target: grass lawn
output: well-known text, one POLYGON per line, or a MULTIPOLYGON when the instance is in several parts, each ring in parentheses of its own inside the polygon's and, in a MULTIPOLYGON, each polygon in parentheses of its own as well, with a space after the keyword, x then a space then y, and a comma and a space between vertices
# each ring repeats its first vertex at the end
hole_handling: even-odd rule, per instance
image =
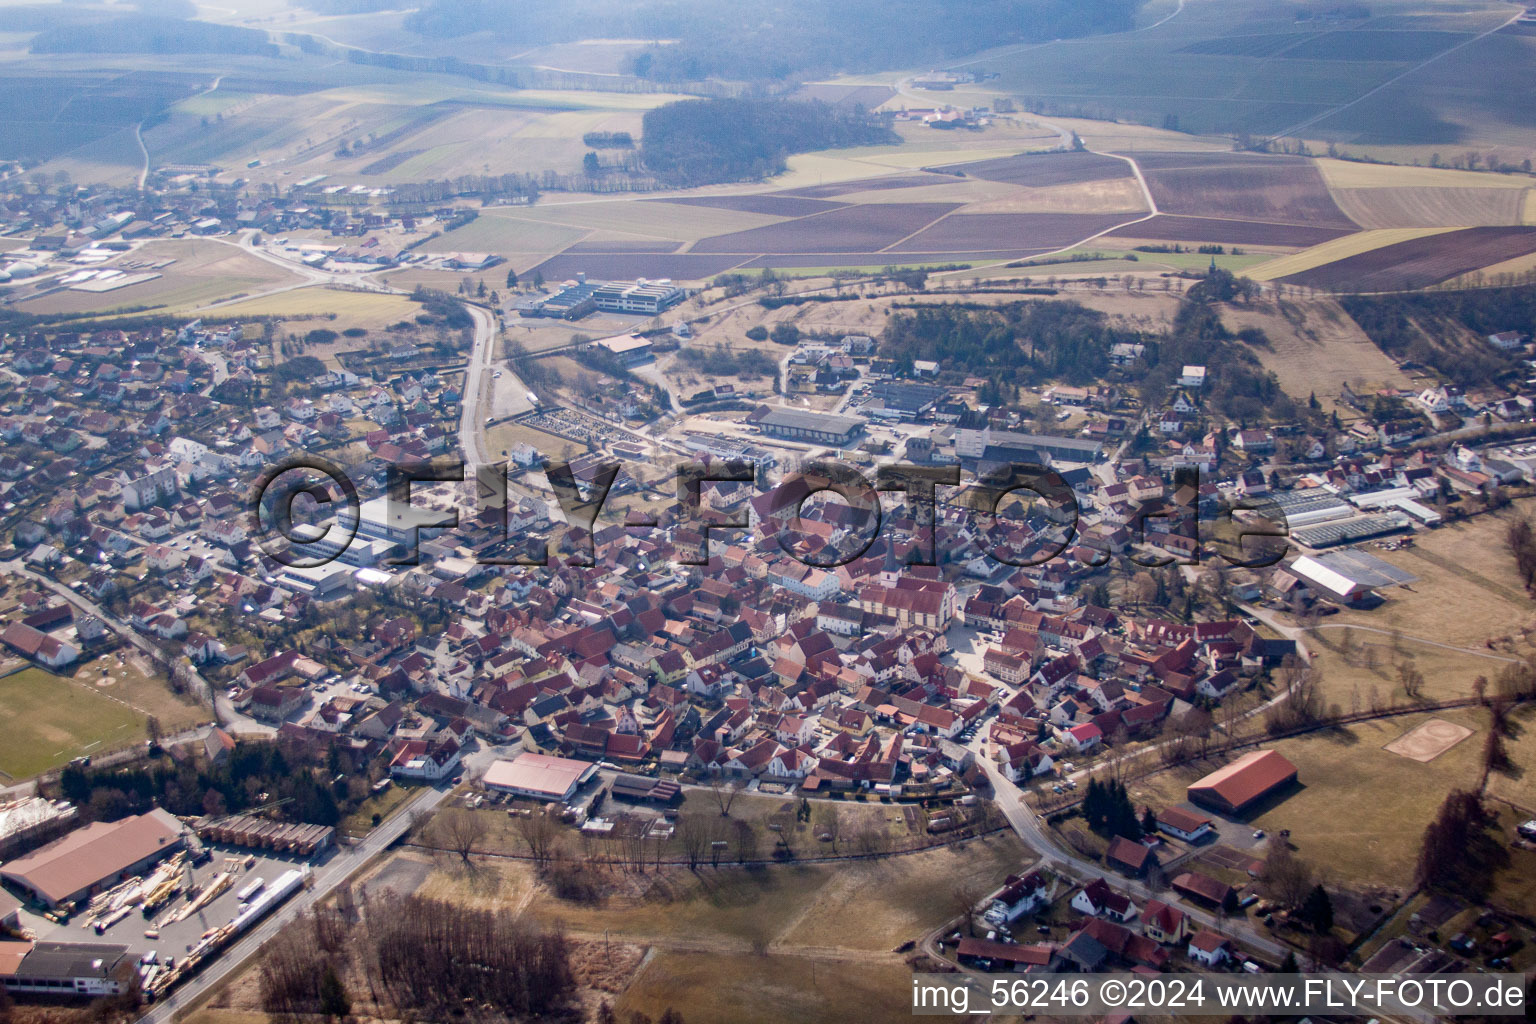
POLYGON ((171 735, 213 720, 212 713, 207 707, 172 692, 166 680, 157 674, 145 656, 133 650, 120 660, 116 651, 77 668, 70 678, 80 688, 92 688, 104 695, 130 705, 140 713, 155 716, 159 721, 162 735, 171 735))
POLYGON ((418 792, 419 788, 405 787, 398 784, 393 784, 381 793, 369 797, 351 814, 341 822, 342 830, 355 835, 363 835, 373 829, 372 818, 375 813, 380 815, 381 821, 387 819, 405 802, 418 792))
MULTIPOLYGON (((376 330, 400 321, 409 321, 421 311, 420 305, 402 295, 347 291, 320 287, 307 287, 238 302, 219 308, 217 314, 222 317, 268 316, 285 317, 334 317, 334 320, 318 320, 286 325, 287 332, 303 335, 311 330, 323 328, 339 332, 352 327, 376 330)), ((367 339, 346 339, 345 348, 366 348, 367 339)))
MULTIPOLYGON (((1479 709, 1459 709, 1368 722, 1268 744, 1297 765, 1300 788, 1264 803, 1246 821, 1273 834, 1289 828, 1300 855, 1337 881, 1360 886, 1387 884, 1409 888, 1423 832, 1451 788, 1475 788, 1480 777, 1482 740, 1488 716, 1479 709), (1419 763, 1382 748, 1433 716, 1474 729, 1474 734, 1428 763, 1419 763)), ((1134 802, 1160 807, 1184 801, 1187 785, 1218 767, 1215 763, 1185 765, 1150 776, 1131 787, 1134 802)))
POLYGON ((884 1021, 904 1019, 910 1014, 911 971, 897 958, 870 963, 820 962, 814 957, 689 952, 658 952, 641 971, 616 1005, 621 1014, 637 1010, 657 1019, 668 1007, 678 1008, 691 1024, 773 1024, 791 1020, 805 1024, 844 1024, 851 1021, 884 1021))
POLYGON ((0 679, 0 732, 6 739, 0 746, 0 772, 17 782, 66 763, 74 757, 94 751, 115 749, 144 738, 144 716, 75 682, 35 668, 28 668, 0 679))

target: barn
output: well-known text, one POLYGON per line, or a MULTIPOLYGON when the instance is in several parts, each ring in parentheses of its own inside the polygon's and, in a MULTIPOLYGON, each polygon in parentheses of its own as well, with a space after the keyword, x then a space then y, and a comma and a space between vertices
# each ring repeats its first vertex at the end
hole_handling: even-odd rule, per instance
POLYGON ((1191 801, 1225 814, 1237 815, 1266 797, 1296 782, 1298 769, 1276 750, 1259 750, 1249 753, 1188 786, 1187 795, 1191 801))

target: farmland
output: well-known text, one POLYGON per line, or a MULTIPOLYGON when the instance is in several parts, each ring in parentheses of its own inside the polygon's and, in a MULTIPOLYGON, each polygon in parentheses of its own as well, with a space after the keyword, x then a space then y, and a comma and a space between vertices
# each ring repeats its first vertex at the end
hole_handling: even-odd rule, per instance
POLYGON ((98 691, 86 682, 55 676, 36 668, 28 668, 0 678, 0 722, 7 740, 0 751, 0 775, 6 776, 5 782, 24 780, 61 765, 79 754, 119 748, 143 738, 144 715, 98 691))
POLYGON ((306 287, 259 298, 239 301, 218 307, 217 314, 221 317, 270 317, 299 319, 322 318, 328 321, 324 326, 337 331, 353 327, 378 329, 403 320, 409 320, 420 311, 419 305, 404 296, 384 293, 344 291, 319 287, 306 287))
POLYGON ((1441 282, 1468 272, 1536 251, 1536 227, 1476 227, 1463 230, 1436 234, 1406 241, 1351 256, 1278 279, 1288 284, 1298 284, 1323 290, 1364 292, 1419 288, 1441 282))
POLYGON ((1353 228, 1354 224, 1337 208, 1317 167, 1305 159, 1247 154, 1155 153, 1136 157, 1161 212, 1173 214, 1299 224, 1311 226, 1353 228))
POLYGON ((1131 176, 1130 165, 1125 161, 1093 153, 1064 152, 1019 155, 945 166, 937 169, 945 172, 1022 186, 1037 187, 1093 181, 1131 176))
POLYGON ((698 253, 779 254, 873 252, 895 244, 957 207, 953 204, 915 203, 848 207, 802 220, 710 237, 696 242, 692 251, 698 253))
POLYGON ((1403 187, 1394 188, 1335 189, 1332 194, 1342 210, 1361 227, 1369 228, 1453 227, 1487 225, 1513 225, 1521 223, 1525 191, 1502 188, 1437 188, 1403 187))
POLYGON ((1112 237, 1138 240, 1273 246, 1278 247, 1305 247, 1319 244, 1349 233, 1350 229, 1342 227, 1324 227, 1237 220, 1198 216, 1159 215, 1112 232, 1112 237))
POLYGON ((1127 216, 1114 214, 1054 214, 998 213, 989 215, 971 214, 954 214, 944 218, 890 248, 895 253, 921 252, 1014 251, 1020 249, 1050 249, 1066 246, 1126 222, 1127 216))
POLYGON ((1254 270, 1249 276, 1257 280, 1269 281, 1297 273, 1386 246, 1427 236, 1449 229, 1437 228, 1399 228, 1363 231, 1333 239, 1297 252, 1276 258, 1254 270))
POLYGON ((1292 8, 1253 0, 1190 0, 1174 19, 1140 32, 1059 41, 1026 50, 1012 48, 981 55, 1002 75, 996 87, 1038 106, 1046 114, 1126 119, 1154 125, 1174 117, 1184 132, 1268 135, 1326 114, 1434 58, 1439 58, 1369 98, 1307 128, 1307 138, 1369 147, 1422 146, 1421 161, 1428 163, 1428 146, 1497 145, 1510 155, 1530 153, 1533 104, 1526 79, 1514 69, 1530 66, 1532 37, 1506 31, 1472 42, 1475 34, 1496 28, 1517 12, 1507 5, 1475 1, 1444 10, 1408 0, 1371 4, 1367 17, 1297 20, 1292 8))

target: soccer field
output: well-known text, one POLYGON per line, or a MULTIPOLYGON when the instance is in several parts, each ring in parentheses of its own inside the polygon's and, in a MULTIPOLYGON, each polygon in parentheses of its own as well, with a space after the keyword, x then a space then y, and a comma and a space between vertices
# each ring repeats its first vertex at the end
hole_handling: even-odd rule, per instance
POLYGON ((0 771, 11 781, 21 781, 61 765, 79 755, 114 749, 143 738, 144 717, 138 712, 71 679, 55 676, 37 668, 28 668, 0 679, 0 734, 6 738, 0 746, 0 771))

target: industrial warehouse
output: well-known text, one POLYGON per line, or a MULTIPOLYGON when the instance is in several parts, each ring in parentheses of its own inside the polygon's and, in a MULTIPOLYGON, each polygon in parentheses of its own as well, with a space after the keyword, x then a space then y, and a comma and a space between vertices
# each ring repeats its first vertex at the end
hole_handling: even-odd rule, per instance
POLYGON ((513 759, 496 761, 487 769, 482 782, 488 790, 541 800, 567 802, 583 784, 597 773, 597 765, 591 762, 533 753, 524 753, 513 759))
POLYGON ((834 415, 781 407, 775 408, 764 405, 758 408, 745 421, 757 427, 765 434, 787 440, 844 446, 864 429, 865 422, 862 418, 834 415))
POLYGON ((31 853, 0 865, 0 880, 49 908, 78 901, 141 871, 183 848, 183 831, 180 822, 164 810, 159 809, 111 823, 91 823, 31 853))

